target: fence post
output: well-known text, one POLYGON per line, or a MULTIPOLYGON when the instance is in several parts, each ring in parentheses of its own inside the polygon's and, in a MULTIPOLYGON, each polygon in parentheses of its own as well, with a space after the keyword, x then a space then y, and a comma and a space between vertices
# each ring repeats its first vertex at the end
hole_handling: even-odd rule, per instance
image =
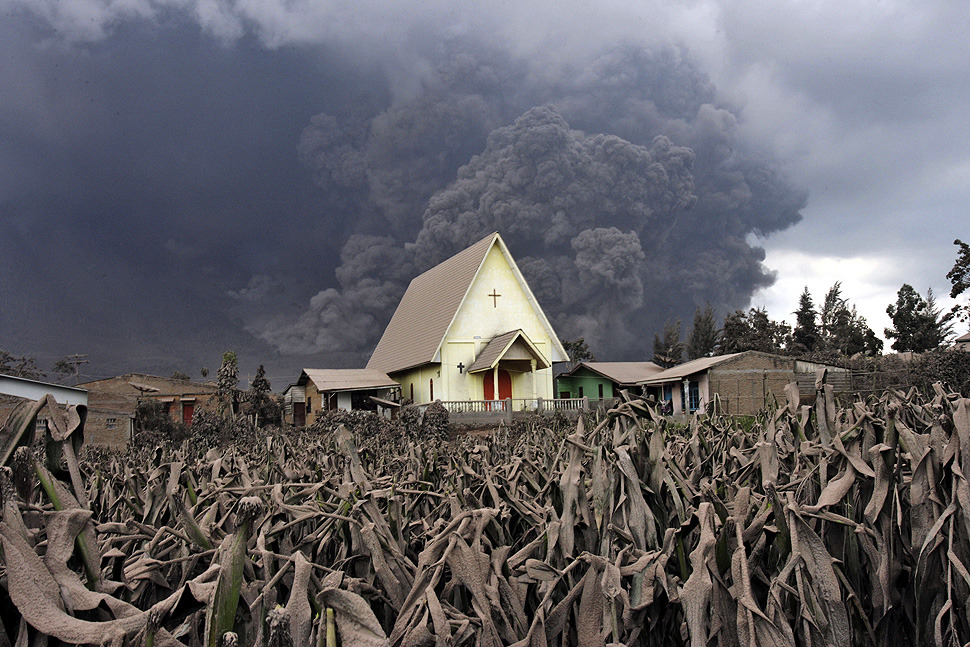
POLYGON ((507 397, 504 401, 505 406, 506 416, 508 423, 511 424, 512 420, 512 399, 507 397))
POLYGON ((589 397, 584 395, 582 398, 582 409, 585 410, 589 410, 589 397))
POLYGON ((538 397, 536 401, 537 403, 537 412, 541 414, 544 413, 544 404, 543 399, 542 397, 538 397))

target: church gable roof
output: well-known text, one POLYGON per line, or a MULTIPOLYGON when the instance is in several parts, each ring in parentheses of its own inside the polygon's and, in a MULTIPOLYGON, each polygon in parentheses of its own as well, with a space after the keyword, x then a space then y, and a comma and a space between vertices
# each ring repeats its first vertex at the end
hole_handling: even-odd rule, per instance
POLYGON ((438 348, 480 267, 498 235, 492 234, 413 279, 391 319, 366 367, 388 372, 403 370, 432 361, 438 348))
POLYGON ((543 324, 553 339, 555 353, 565 357, 565 352, 516 266, 498 233, 494 233, 476 243, 413 279, 367 364, 367 368, 393 373, 436 361, 436 355, 493 246, 498 246, 543 324))

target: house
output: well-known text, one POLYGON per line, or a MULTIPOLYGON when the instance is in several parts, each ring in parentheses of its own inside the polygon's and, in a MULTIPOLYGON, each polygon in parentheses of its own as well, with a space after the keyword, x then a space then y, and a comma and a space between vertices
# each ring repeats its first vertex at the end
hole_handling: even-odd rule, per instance
POLYGON ((367 369, 383 373, 402 386, 402 397, 419 404, 435 401, 512 401, 514 408, 528 408, 541 399, 554 399, 552 364, 568 360, 566 352, 499 234, 494 233, 413 279, 367 364, 367 369))
POLYGON ((82 386, 89 391, 89 406, 85 437, 90 443, 116 448, 123 448, 131 437, 134 429, 135 413, 140 402, 159 402, 165 414, 175 421, 190 427, 195 410, 216 410, 217 386, 211 382, 203 383, 136 373, 87 382, 82 386))
POLYGON ((285 423, 300 426, 312 424, 322 412, 336 410, 362 410, 395 409, 400 398, 400 385, 380 371, 369 369, 304 369, 296 383, 288 386, 283 394, 284 400, 283 419, 285 423))
POLYGON ((592 400, 608 400, 619 396, 619 391, 624 389, 639 394, 643 382, 664 369, 653 362, 581 362, 569 371, 557 377, 557 393, 559 398, 588 398, 592 400))
MULTIPOLYGON (((66 407, 72 405, 87 406, 89 401, 89 395, 87 390, 80 388, 48 383, 30 379, 0 374, 0 428, 5 423, 10 415, 17 406, 26 401, 37 401, 49 393, 57 403, 66 407)), ((37 421, 38 428, 45 428, 48 414, 45 409, 38 414, 37 421)))
POLYGON ((645 392, 668 404, 670 411, 675 415, 702 410, 716 398, 720 412, 737 415, 755 415, 768 404, 787 402, 784 389, 787 384, 797 381, 802 402, 811 402, 816 394, 814 388, 817 371, 821 368, 828 369, 828 382, 835 392, 846 392, 850 386, 850 372, 845 368, 808 362, 790 357, 755 351, 746 351, 738 353, 697 359, 662 371, 641 382, 645 392))
POLYGON ((954 340, 954 349, 959 350, 966 351, 970 351, 970 331, 954 340))

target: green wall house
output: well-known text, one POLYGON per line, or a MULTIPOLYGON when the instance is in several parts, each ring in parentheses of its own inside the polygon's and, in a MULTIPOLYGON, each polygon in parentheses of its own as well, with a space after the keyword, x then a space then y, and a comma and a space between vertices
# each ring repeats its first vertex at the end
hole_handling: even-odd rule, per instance
POLYGON ((652 362, 581 362, 568 372, 557 377, 557 397, 561 399, 586 397, 591 400, 603 400, 619 397, 619 390, 630 389, 636 393, 640 392, 639 384, 663 369, 652 362))

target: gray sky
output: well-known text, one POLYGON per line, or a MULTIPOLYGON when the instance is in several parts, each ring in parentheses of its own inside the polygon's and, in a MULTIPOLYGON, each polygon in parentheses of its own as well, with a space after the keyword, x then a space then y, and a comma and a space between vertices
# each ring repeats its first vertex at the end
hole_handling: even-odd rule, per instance
MULTIPOLYGON (((165 372, 217 367, 222 349, 239 349, 244 375, 265 361, 278 389, 305 363, 359 364, 361 353, 310 351, 295 354, 268 341, 267 334, 298 321, 323 322, 351 291, 335 279, 341 251, 351 234, 381 235, 368 210, 388 197, 376 191, 369 206, 350 215, 340 193, 325 189, 298 147, 315 115, 385 114, 369 124, 371 139, 391 108, 427 95, 437 62, 454 42, 480 42, 513 62, 494 67, 503 98, 483 112, 482 132, 511 124, 534 92, 543 102, 561 78, 583 85, 582 72, 605 47, 628 42, 651 49, 675 45, 715 87, 721 128, 732 133, 733 158, 768 155, 771 168, 808 198, 793 226, 776 221, 762 237, 753 220, 739 230, 751 246, 765 248, 764 270, 776 271, 775 285, 755 291, 750 305, 765 305, 774 318, 789 318, 806 284, 818 301, 836 279, 878 333, 889 323, 884 311, 903 282, 946 296, 956 237, 968 238, 966 210, 970 195, 970 42, 970 4, 953 1, 737 1, 559 2, 481 2, 273 2, 262 0, 0 0, 0 99, 0 348, 36 355, 45 368, 63 353, 91 353, 93 376, 126 369, 165 372), (327 310, 315 310, 329 287, 327 310)), ((705 137, 699 119, 686 125, 684 139, 705 137)), ((750 276, 743 289, 724 300, 734 305, 758 283, 750 276)), ((416 232, 403 227, 394 244, 412 241, 416 232)), ((676 119, 663 126, 678 145, 676 119)), ((585 313, 573 312, 568 320, 581 327, 585 313)))

